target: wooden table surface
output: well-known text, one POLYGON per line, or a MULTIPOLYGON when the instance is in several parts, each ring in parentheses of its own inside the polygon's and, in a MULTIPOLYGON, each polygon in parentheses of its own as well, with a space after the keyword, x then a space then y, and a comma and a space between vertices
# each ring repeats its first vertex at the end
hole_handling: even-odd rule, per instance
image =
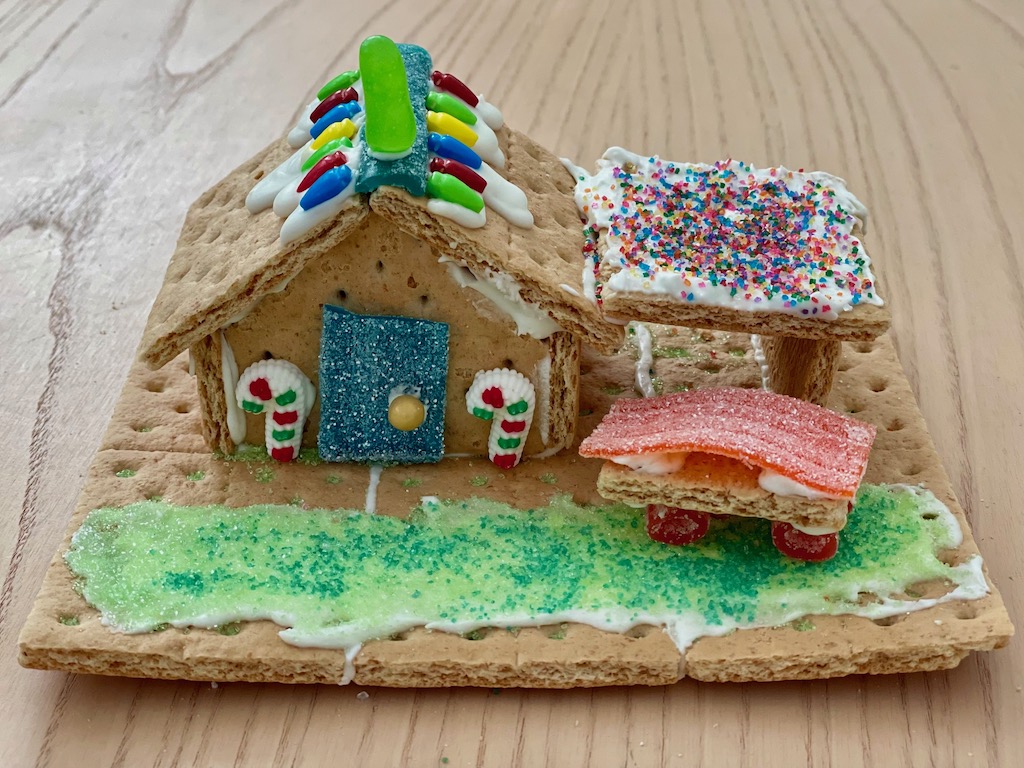
POLYGON ((502 108, 509 123, 586 167, 613 143, 677 159, 710 161, 731 156, 759 164, 828 170, 845 178, 873 212, 868 242, 893 312, 897 348, 994 577, 1014 617, 1024 608, 1021 375, 1024 371, 1024 157, 1020 149, 1024 109, 1024 7, 1012 0, 697 2, 398 0, 359 3, 336 0, 3 0, 0 4, 0 410, 3 426, 0 457, 0 765, 242 765, 485 766, 704 764, 711 765, 1019 765, 1024 748, 1024 658, 1019 640, 1002 651, 972 656, 953 672, 787 684, 721 685, 686 682, 667 688, 568 691, 410 690, 198 684, 91 678, 23 670, 16 663, 16 637, 63 531, 113 405, 190 202, 234 166, 286 130, 316 87, 356 61, 358 41, 372 32, 423 44, 441 67, 460 74, 502 108))

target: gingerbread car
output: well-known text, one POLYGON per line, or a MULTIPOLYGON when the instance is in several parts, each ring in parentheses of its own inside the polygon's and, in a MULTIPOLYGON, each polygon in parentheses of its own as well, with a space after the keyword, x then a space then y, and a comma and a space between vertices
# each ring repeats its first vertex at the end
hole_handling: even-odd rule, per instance
POLYGON ((598 490, 605 498, 647 508, 646 528, 652 539, 675 545, 695 543, 708 533, 711 516, 726 515, 763 518, 772 522, 772 541, 781 552, 795 559, 825 561, 837 553, 839 532, 844 526, 866 466, 875 431, 875 427, 808 402, 766 391, 727 387, 689 391, 659 397, 618 400, 593 433, 580 444, 580 455, 607 459, 598 479, 598 490))

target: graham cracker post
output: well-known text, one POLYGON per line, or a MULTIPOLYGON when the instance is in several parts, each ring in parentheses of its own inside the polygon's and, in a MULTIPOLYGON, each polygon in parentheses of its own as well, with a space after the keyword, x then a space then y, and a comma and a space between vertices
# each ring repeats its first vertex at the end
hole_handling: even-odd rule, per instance
POLYGON ((841 352, 842 343, 838 340, 798 338, 783 336, 763 337, 762 344, 771 379, 771 387, 774 392, 791 396, 824 406, 830 392, 841 352))

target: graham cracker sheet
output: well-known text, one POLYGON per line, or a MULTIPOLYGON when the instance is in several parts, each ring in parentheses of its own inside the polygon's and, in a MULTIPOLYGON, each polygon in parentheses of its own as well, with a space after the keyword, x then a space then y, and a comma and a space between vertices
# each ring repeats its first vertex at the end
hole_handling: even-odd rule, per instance
MULTIPOLYGON (((268 621, 244 623, 227 632, 199 629, 173 629, 129 636, 110 630, 76 592, 74 578, 62 559, 72 536, 91 509, 158 497, 176 504, 241 506, 262 503, 331 508, 364 508, 370 469, 361 465, 291 463, 217 458, 203 448, 187 362, 182 356, 156 373, 139 363, 132 369, 101 449, 94 460, 66 536, 52 563, 20 639, 20 661, 28 667, 98 674, 197 680, 310 683, 341 681, 346 670, 342 651, 291 647, 276 636, 280 628, 268 621)), ((825 678, 850 674, 922 671, 955 667, 969 652, 1002 647, 1014 631, 996 588, 981 600, 947 602, 921 611, 875 620, 850 616, 810 616, 796 626, 740 630, 726 636, 700 638, 682 656, 662 629, 643 625, 621 635, 575 624, 520 629, 494 628, 463 635, 417 629, 365 644, 355 660, 354 682, 363 685, 422 687, 462 685, 560 688, 627 684, 666 685, 687 676, 706 681, 748 681, 825 678)), ((871 483, 922 483, 952 509, 966 534, 962 545, 940 556, 953 564, 978 552, 889 339, 846 344, 829 406, 875 424, 879 430, 865 479, 871 483)), ((595 486, 602 461, 581 458, 572 449, 545 460, 529 460, 507 473, 484 459, 448 459, 439 464, 387 468, 376 490, 376 512, 403 516, 425 496, 464 499, 484 496, 524 509, 545 504, 554 493, 570 494, 577 503, 602 503, 595 486)), ((744 334, 650 326, 652 355, 647 373, 658 392, 717 385, 760 386, 761 374, 744 334)), ((638 396, 633 384, 647 361, 631 327, 621 352, 608 358, 586 348, 582 363, 580 419, 577 441, 590 432, 616 397, 638 396)), ((915 585, 923 597, 942 595, 942 584, 915 585)))

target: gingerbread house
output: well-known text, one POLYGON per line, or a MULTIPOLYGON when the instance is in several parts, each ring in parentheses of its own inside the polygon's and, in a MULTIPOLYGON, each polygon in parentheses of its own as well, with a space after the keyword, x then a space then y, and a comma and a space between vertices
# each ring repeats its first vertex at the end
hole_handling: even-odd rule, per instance
POLYGON ((190 349, 199 391, 205 438, 212 449, 231 454, 240 443, 260 445, 295 431, 293 444, 317 448, 330 461, 433 462, 445 455, 487 455, 490 429, 467 406, 467 393, 479 373, 497 369, 513 370, 532 386, 536 414, 519 452, 550 455, 572 443, 577 414, 580 343, 584 340, 610 353, 621 344, 622 326, 604 319, 595 304, 583 296, 581 267, 582 229, 572 195, 574 180, 558 159, 525 136, 504 127, 498 111, 450 75, 433 71, 429 55, 421 48, 370 37, 360 49, 360 70, 341 74, 323 88, 288 138, 265 149, 202 196, 191 208, 146 330, 140 355, 154 369, 190 349), (300 384, 288 392, 293 408, 284 423, 264 428, 272 416, 237 385, 263 361, 287 361, 300 384), (410 424, 393 425, 395 395, 421 403, 410 424))

